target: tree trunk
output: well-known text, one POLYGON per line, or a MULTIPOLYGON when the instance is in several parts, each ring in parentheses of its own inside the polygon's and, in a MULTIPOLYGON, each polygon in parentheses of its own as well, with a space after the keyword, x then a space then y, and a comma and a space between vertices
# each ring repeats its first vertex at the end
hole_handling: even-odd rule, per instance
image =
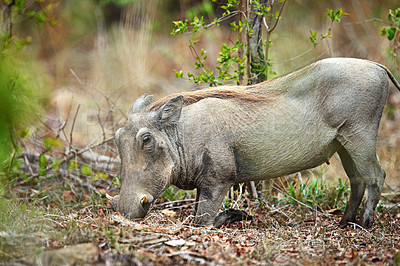
MULTIPOLYGON (((262 32, 262 23, 263 17, 256 14, 252 11, 250 24, 254 32, 251 36, 249 41, 250 51, 251 78, 251 83, 253 84, 261 82, 266 80, 267 76, 263 73, 259 72, 259 68, 260 69, 265 67, 265 57, 263 49, 262 32)), ((266 4, 269 0, 260 0, 260 4, 266 4)), ((254 4, 252 9, 254 12, 254 4)))
POLYGON ((4 4, 5 6, 3 13, 3 23, 2 32, 6 34, 8 34, 7 38, 11 38, 12 36, 12 6, 14 5, 14 1, 12 1, 8 4, 4 4))

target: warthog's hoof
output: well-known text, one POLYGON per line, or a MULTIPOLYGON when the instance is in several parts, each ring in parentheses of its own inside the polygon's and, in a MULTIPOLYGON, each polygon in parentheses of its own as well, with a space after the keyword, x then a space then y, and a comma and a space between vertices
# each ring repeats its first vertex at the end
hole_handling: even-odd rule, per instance
POLYGON ((227 225, 234 222, 238 221, 247 220, 251 220, 254 218, 246 213, 246 212, 238 210, 230 209, 219 214, 214 220, 213 227, 217 228, 221 227, 223 225, 227 225))

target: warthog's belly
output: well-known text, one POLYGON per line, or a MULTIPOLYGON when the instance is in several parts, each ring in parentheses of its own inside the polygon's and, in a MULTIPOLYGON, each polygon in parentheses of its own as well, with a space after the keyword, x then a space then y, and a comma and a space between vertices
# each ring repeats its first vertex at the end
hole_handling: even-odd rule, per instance
POLYGON ((284 150, 277 148, 273 153, 271 150, 269 154, 265 153, 262 155, 256 156, 245 154, 240 154, 236 159, 238 182, 244 182, 252 180, 262 180, 286 175, 307 169, 313 168, 327 162, 340 147, 340 143, 336 141, 332 141, 331 143, 323 147, 318 147, 321 149, 313 149, 303 150, 303 152, 284 150))
POLYGON ((244 130, 239 139, 235 148, 235 155, 236 165, 239 182, 251 180, 258 180, 277 177, 303 170, 315 167, 328 161, 341 145, 335 138, 337 137, 337 129, 331 128, 323 123, 320 119, 316 118, 311 122, 307 122, 300 116, 291 119, 285 123, 271 121, 270 123, 262 123, 244 130))

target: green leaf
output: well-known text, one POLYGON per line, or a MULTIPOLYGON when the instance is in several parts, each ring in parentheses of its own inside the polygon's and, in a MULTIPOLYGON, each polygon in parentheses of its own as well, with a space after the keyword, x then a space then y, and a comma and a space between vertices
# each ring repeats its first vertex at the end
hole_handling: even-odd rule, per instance
POLYGON ((60 160, 52 159, 52 167, 53 171, 57 171, 59 168, 62 162, 62 160, 60 160))
POLYGON ((396 18, 400 18, 400 8, 397 8, 395 12, 395 14, 396 18))
POLYGON ((184 21, 173 21, 173 23, 175 26, 177 28, 172 30, 171 35, 175 35, 179 33, 183 33, 188 31, 188 21, 187 19, 184 21))
POLYGON ((47 159, 45 155, 43 154, 42 153, 39 157, 39 175, 42 176, 46 175, 47 159))
POLYGON ((78 166, 76 162, 72 160, 73 161, 70 161, 68 166, 68 170, 70 170, 70 171, 78 168, 78 166))
POLYGON ((20 130, 18 133, 19 137, 21 138, 25 138, 29 133, 29 128, 25 128, 27 129, 20 130))
POLYGON ((387 29, 388 37, 387 35, 388 40, 391 40, 389 41, 393 40, 396 32, 396 28, 394 27, 390 27, 387 29))
POLYGON ((315 47, 318 43, 316 39, 317 32, 314 32, 310 30, 310 40, 315 47))
POLYGON ((47 151, 51 151, 54 147, 62 148, 63 147, 62 143, 60 139, 49 138, 45 138, 43 141, 43 143, 47 151))
POLYGON ((45 155, 43 154, 42 153, 39 157, 39 165, 41 168, 45 168, 47 164, 47 159, 45 155))
POLYGON ((387 18, 389 22, 393 23, 393 17, 394 15, 392 10, 390 9, 388 13, 387 18))
POLYGON ((183 78, 183 71, 182 70, 178 71, 174 69, 172 70, 174 71, 177 78, 183 78))
POLYGON ((385 36, 387 33, 387 27, 382 27, 380 30, 380 34, 381 36, 385 36))
POLYGON ((91 176, 92 174, 92 170, 90 166, 86 165, 82 165, 81 170, 81 174, 85 176, 91 176))
POLYGON ((237 31, 235 30, 239 29, 239 25, 236 24, 236 21, 230 23, 231 27, 231 31, 237 31))
POLYGON ((337 9, 339 10, 334 10, 327 8, 327 15, 332 21, 336 21, 340 23, 341 21, 341 17, 349 15, 348 13, 343 12, 342 8, 337 9))
POLYGON ((44 21, 45 23, 47 19, 46 13, 42 10, 41 12, 37 13, 37 16, 36 14, 35 18, 40 26, 43 25, 44 21))

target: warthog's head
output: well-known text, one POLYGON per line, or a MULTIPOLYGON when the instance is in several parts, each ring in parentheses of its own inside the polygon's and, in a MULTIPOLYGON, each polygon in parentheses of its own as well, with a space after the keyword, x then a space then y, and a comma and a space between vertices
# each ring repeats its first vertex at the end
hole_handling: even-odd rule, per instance
POLYGON ((127 125, 121 128, 115 132, 115 139, 121 159, 121 186, 120 195, 113 198, 112 203, 113 210, 118 211, 130 219, 144 218, 156 199, 171 183, 175 173, 177 162, 179 161, 177 152, 167 133, 167 129, 178 122, 183 104, 183 96, 178 96, 170 100, 160 108, 154 111, 144 111, 144 108, 154 100, 152 96, 141 95, 135 102, 132 108, 127 125))

